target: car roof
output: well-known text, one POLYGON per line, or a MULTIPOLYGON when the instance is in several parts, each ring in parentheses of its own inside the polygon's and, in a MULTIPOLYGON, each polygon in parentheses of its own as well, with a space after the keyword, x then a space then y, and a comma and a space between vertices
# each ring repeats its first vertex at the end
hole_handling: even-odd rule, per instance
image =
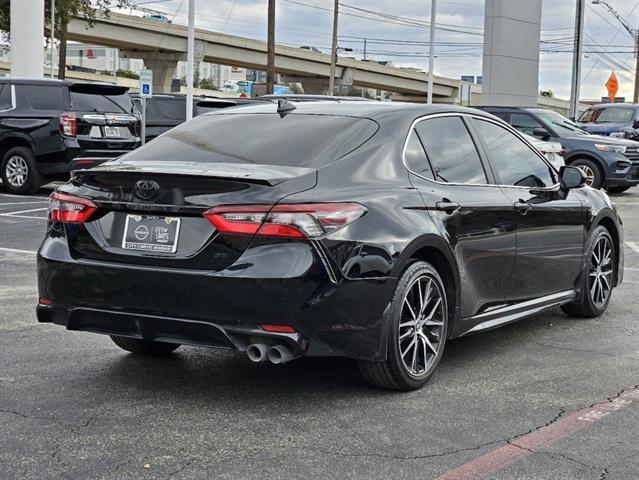
MULTIPOLYGON (((291 113, 362 117, 373 118, 396 114, 401 117, 417 117, 437 113, 447 113, 452 112, 477 114, 492 118, 493 116, 485 112, 470 108, 444 104, 427 104, 396 102, 385 102, 371 101, 367 102, 357 101, 343 101, 339 102, 331 101, 302 101, 298 102, 289 100, 296 108, 291 113)), ((278 104, 273 103, 246 105, 241 109, 232 109, 208 113, 204 115, 228 114, 271 113, 277 113, 278 104)))
POLYGON ((635 108, 639 107, 639 105, 629 102, 621 102, 619 103, 607 103, 595 104, 588 107, 589 108, 601 108, 616 107, 635 108))
POLYGON ((260 98, 273 99, 286 99, 292 101, 329 101, 333 102, 356 101, 373 101, 362 97, 340 96, 319 95, 305 94, 268 94, 260 97, 260 98))
POLYGON ((9 83, 27 85, 59 85, 64 86, 83 85, 90 86, 92 85, 105 87, 109 87, 127 90, 130 87, 121 86, 114 83, 107 82, 85 81, 67 80, 44 78, 14 77, 0 77, 0 83, 9 83))

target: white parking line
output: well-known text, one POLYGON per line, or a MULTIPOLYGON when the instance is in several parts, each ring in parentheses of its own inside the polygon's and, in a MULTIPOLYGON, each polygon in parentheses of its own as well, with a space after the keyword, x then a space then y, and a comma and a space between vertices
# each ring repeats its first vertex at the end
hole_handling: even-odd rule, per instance
POLYGON ((34 196, 14 195, 15 194, 0 193, 0 196, 4 196, 16 198, 26 198, 31 199, 35 198, 47 200, 50 198, 48 197, 34 196))
POLYGON ((634 242, 625 242, 626 246, 627 246, 637 253, 639 253, 639 244, 638 244, 634 242))
POLYGON ((0 214, 0 217, 10 218, 29 219, 44 220, 48 220, 47 217, 30 216, 26 215, 3 214, 0 214))
POLYGON ((24 250, 9 248, 4 247, 0 247, 0 251, 3 251, 11 253, 15 253, 26 254, 34 255, 38 252, 34 251, 24 250))
POLYGON ((23 202, 4 202, 0 203, 0 208, 4 207, 5 206, 26 205, 33 204, 39 204, 48 203, 46 199, 41 201, 23 202))
POLYGON ((48 209, 49 208, 45 207, 43 208, 39 208, 24 210, 22 210, 14 212, 3 213, 4 216, 10 216, 17 215, 39 211, 48 210, 48 209))

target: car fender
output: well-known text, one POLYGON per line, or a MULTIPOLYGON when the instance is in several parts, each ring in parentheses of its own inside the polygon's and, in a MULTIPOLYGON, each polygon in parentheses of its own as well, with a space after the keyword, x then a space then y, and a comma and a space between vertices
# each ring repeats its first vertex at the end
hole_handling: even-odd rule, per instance
POLYGON ((602 170, 602 174, 606 177, 609 169, 608 163, 598 155, 592 152, 585 150, 579 150, 575 151, 572 151, 564 157, 565 163, 567 165, 578 159, 586 159, 594 161, 602 170))

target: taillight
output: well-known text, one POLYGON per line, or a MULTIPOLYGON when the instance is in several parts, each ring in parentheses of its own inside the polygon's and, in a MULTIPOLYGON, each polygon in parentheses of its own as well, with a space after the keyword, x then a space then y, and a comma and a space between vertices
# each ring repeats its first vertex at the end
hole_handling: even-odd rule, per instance
POLYGON ((204 212, 204 216, 222 233, 248 234, 266 236, 296 238, 316 238, 332 232, 349 224, 356 220, 366 213, 365 207, 356 203, 314 203, 312 204, 283 204, 272 207, 268 205, 236 205, 215 207, 204 212))
POLYGON ((66 136, 75 137, 77 133, 77 123, 76 114, 73 112, 66 112, 61 115, 60 120, 60 130, 62 134, 66 136))
POLYGON ((76 223, 85 223, 98 207, 90 200, 83 198, 57 192, 53 192, 50 197, 49 208, 49 220, 53 222, 76 223))

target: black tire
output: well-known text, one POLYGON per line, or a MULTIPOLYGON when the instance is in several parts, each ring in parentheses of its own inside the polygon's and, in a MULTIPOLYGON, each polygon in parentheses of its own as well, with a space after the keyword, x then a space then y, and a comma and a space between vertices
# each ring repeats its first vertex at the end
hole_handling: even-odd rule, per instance
POLYGON ((448 330, 448 311, 444 285, 437 270, 429 263, 418 261, 409 265, 396 286, 389 313, 387 357, 386 361, 369 361, 359 360, 358 364, 361 374, 367 382, 374 386, 386 389, 406 391, 418 389, 424 386, 434 373, 442 357, 448 330), (423 302, 422 312, 417 315, 418 320, 425 321, 428 313, 433 312, 430 323, 441 323, 437 326, 429 326, 427 322, 419 326, 401 326, 411 322, 415 317, 405 305, 405 301, 418 300, 417 295, 420 288, 425 296, 429 286, 433 287, 431 300, 423 302), (402 348, 409 351, 402 342, 410 342, 413 346, 411 367, 407 366, 401 352, 402 348), (416 364, 415 359, 421 362, 421 356, 424 360, 423 371, 415 367, 422 367, 416 364), (437 345, 436 351, 428 349, 427 345, 437 345), (404 332, 401 336, 407 338, 403 341, 399 335, 403 327, 404 332), (426 336, 428 340, 422 340, 422 336, 426 336), (412 366, 418 373, 411 371, 412 366))
POLYGON ((139 355, 154 356, 167 356, 181 346, 178 344, 161 342, 147 341, 126 337, 112 335, 110 337, 116 345, 125 350, 139 355))
MULTIPOLYGON (((602 314, 606 309, 612 296, 613 284, 616 273, 616 258, 615 245, 609 232, 606 228, 600 225, 594 230, 587 243, 587 258, 585 270, 582 274, 579 288, 580 294, 578 299, 561 307, 566 314, 577 317, 590 318, 596 317, 602 314), (599 272, 607 271, 611 272, 601 276, 606 276, 609 288, 604 302, 597 302, 593 297, 593 290, 597 293, 597 288, 592 285, 599 272), (611 249, 609 268, 604 262, 604 258, 599 263, 600 267, 597 271, 597 262, 592 254, 601 242, 607 242, 611 249)), ((603 286, 606 280, 600 280, 601 288, 605 290, 603 286)))
POLYGON ((608 193, 615 194, 622 193, 630 189, 632 187, 630 186, 618 186, 616 187, 607 187, 606 189, 608 193))
POLYGON ((10 193, 22 195, 35 193, 40 187, 43 181, 42 177, 38 170, 34 153, 30 148, 21 146, 11 148, 4 156, 0 168, 0 173, 4 186, 10 193), (25 169, 26 178, 21 175, 15 176, 16 168, 25 169))
POLYGON ((586 174, 588 178, 587 185, 593 188, 597 189, 601 189, 604 183, 605 178, 601 169, 599 165, 594 161, 589 159, 581 158, 575 160, 570 163, 571 166, 579 167, 583 169, 586 174))

